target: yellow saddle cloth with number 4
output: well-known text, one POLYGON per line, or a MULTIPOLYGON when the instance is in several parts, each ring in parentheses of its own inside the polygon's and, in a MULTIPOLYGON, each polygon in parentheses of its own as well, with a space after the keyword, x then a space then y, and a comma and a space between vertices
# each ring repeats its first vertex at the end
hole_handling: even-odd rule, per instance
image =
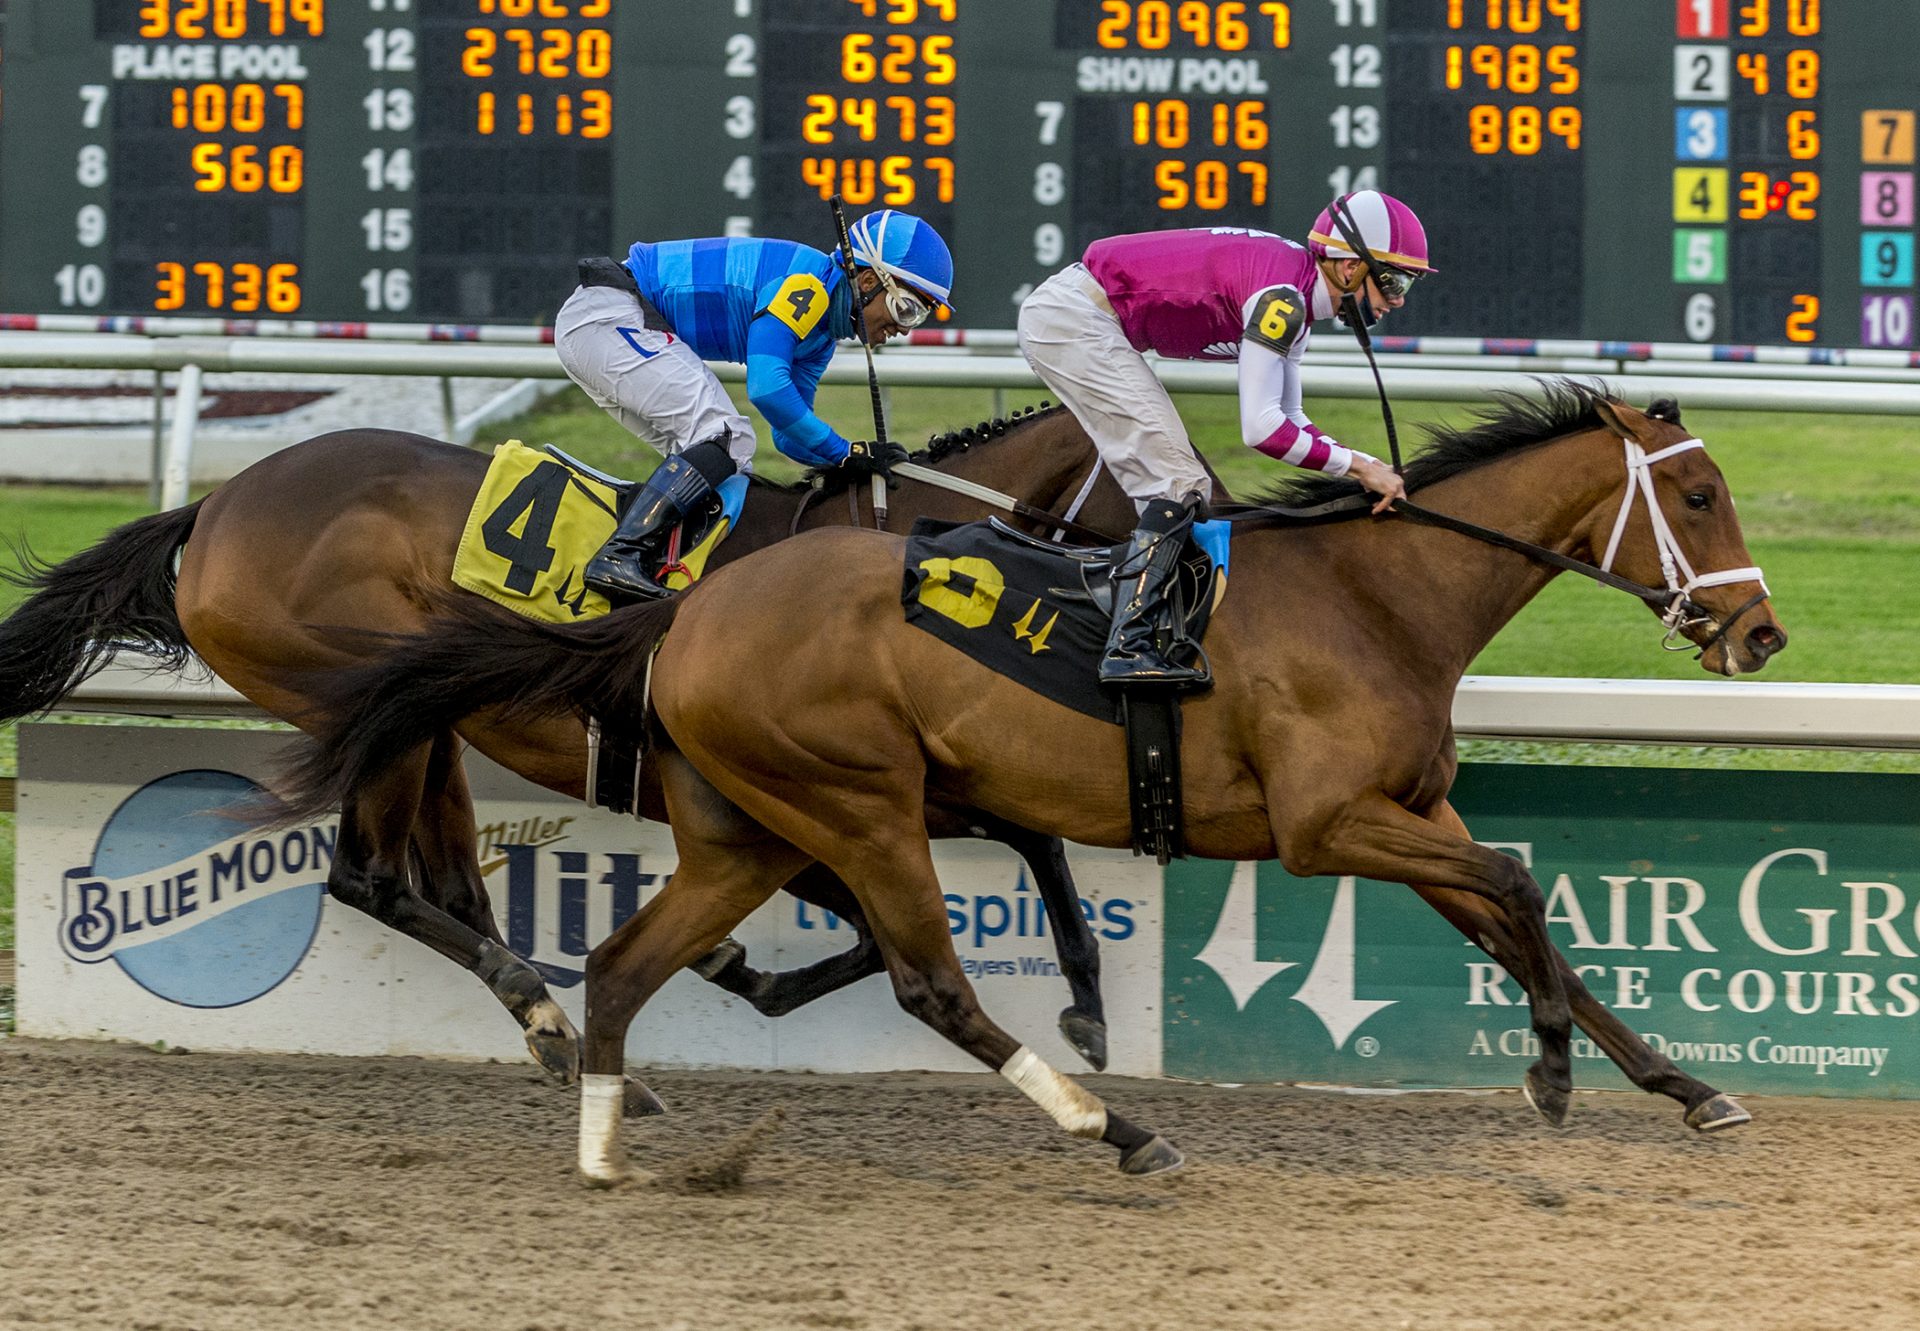
MULTIPOLYGON (((453 566, 452 582, 528 617, 562 624, 607 614, 611 603, 583 583, 584 568, 617 528, 619 489, 516 440, 496 446, 494 457, 466 521, 453 566)), ((747 483, 738 476, 721 487, 722 512, 674 562, 664 583, 680 591, 699 577, 713 551, 737 520, 747 483)))

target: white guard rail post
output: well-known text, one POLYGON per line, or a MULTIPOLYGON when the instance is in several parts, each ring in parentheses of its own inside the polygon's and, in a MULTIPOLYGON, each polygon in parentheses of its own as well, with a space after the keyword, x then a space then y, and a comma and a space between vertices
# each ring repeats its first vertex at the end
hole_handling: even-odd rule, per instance
MULTIPOLYGON (((1828 748, 1873 751, 1920 750, 1920 686, 1742 681, 1667 681, 1467 676, 1456 695, 1453 715, 1457 734, 1471 738, 1792 748, 1828 748)), ((62 702, 59 711, 192 718, 264 718, 264 714, 223 682, 208 678, 204 668, 183 673, 155 672, 122 657, 62 702)))

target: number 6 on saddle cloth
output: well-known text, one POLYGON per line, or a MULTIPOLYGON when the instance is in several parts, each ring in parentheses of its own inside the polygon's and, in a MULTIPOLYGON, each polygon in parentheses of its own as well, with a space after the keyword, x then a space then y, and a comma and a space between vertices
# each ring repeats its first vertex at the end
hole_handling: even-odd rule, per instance
MULTIPOLYGON (((549 445, 546 454, 512 440, 499 446, 468 516, 453 565, 452 582, 535 620, 562 624, 607 614, 610 602, 582 582, 583 569, 614 531, 626 499, 635 486, 575 460, 549 445)), ((741 474, 718 486, 718 501, 674 534, 663 580, 673 590, 683 590, 700 576, 718 545, 738 521, 749 481, 741 474)))

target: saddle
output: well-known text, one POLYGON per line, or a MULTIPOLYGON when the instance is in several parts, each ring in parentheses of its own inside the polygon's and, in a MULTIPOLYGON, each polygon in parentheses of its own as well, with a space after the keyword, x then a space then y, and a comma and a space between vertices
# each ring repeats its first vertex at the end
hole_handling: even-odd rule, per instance
MULTIPOLYGON (((1020 532, 997 519, 965 524, 921 520, 913 528, 907 544, 902 597, 906 620, 1008 679, 1080 713, 1126 729, 1135 851, 1163 862, 1184 855, 1179 764, 1179 690, 1106 690, 1097 681, 1115 597, 1113 565, 1124 549, 1071 547, 1020 532)), ((1162 630, 1169 660, 1205 662, 1201 643, 1212 614, 1225 592, 1228 558, 1227 523, 1197 524, 1168 599, 1172 612, 1162 630)))

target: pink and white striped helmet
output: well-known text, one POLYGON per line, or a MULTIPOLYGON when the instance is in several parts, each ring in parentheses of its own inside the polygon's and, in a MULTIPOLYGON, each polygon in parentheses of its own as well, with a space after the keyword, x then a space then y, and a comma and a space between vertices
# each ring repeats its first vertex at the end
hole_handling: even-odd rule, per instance
POLYGON ((1349 245, 1333 215, 1335 206, 1343 204, 1362 242, 1380 263, 1415 274, 1437 272, 1430 259, 1425 229, 1410 207, 1393 197, 1369 188, 1342 196, 1320 213, 1309 235, 1309 249, 1316 257, 1342 259, 1362 257, 1349 245))

